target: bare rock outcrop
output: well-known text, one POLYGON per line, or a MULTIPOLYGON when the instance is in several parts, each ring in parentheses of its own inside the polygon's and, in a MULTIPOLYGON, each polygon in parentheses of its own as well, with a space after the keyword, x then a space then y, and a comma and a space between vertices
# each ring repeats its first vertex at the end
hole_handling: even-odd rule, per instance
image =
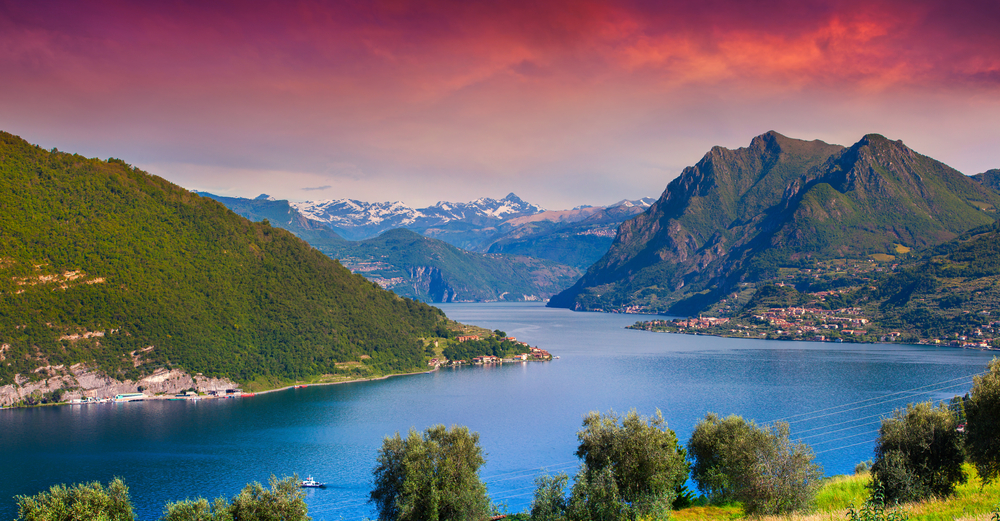
POLYGON ((14 405, 33 395, 40 396, 63 388, 63 400, 88 397, 103 398, 112 398, 118 394, 138 392, 140 386, 145 393, 152 395, 163 393, 170 394, 193 388, 200 392, 219 391, 240 387, 236 383, 224 378, 209 378, 199 374, 193 375, 178 369, 159 369, 137 381, 114 379, 83 364, 77 364, 67 368, 63 366, 51 366, 40 368, 35 372, 48 376, 34 380, 23 375, 16 375, 15 384, 0 386, 0 405, 7 406, 14 405))

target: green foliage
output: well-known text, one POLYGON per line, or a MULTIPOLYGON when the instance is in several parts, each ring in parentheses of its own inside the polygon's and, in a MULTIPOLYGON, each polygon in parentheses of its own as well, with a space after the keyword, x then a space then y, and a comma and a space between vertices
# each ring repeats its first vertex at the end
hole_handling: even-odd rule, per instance
POLYGON ((888 509, 886 507, 885 495, 881 488, 876 488, 862 506, 860 510, 856 510, 852 504, 848 509, 847 516, 848 521, 906 521, 910 518, 904 511, 899 508, 898 504, 888 509))
POLYGON ((173 367, 242 381, 291 379, 338 372, 336 363, 362 360, 375 373, 399 372, 423 366, 424 350, 420 337, 429 335, 445 317, 438 309, 393 295, 349 271, 284 230, 242 219, 221 205, 116 160, 106 162, 70 154, 45 151, 7 133, 0 133, 0 264, 0 342, 11 345, 0 368, 0 385, 12 383, 14 374, 29 374, 44 361, 52 365, 91 364, 113 376, 135 378, 158 367, 173 367), (67 340, 61 337, 88 332, 105 332, 102 338, 67 340))
POLYGON ((280 480, 272 475, 269 481, 270 489, 266 489, 258 482, 249 484, 230 501, 219 497, 212 503, 203 498, 166 504, 161 521, 309 521, 308 510, 298 476, 293 475, 280 480))
POLYGON ((1000 359, 994 358, 989 364, 987 374, 975 377, 973 386, 965 410, 968 420, 966 428, 966 444, 969 458, 986 484, 1000 478, 1000 405, 1000 359))
POLYGON ((390 282, 388 287, 400 295, 429 302, 523 300, 525 295, 546 297, 572 284, 581 275, 578 269, 550 261, 517 255, 487 254, 465 251, 438 239, 427 237, 406 229, 392 229, 372 238, 359 241, 330 242, 316 245, 320 251, 349 265, 364 266, 366 276, 390 282))
POLYGON ((405 440, 397 433, 392 437, 385 438, 379 452, 377 467, 373 470, 374 487, 370 494, 370 502, 374 503, 381 521, 467 520, 472 521, 488 519, 491 506, 486 495, 486 488, 478 476, 479 469, 485 462, 476 433, 470 433, 466 427, 455 426, 450 429, 438 425, 426 429, 422 435, 412 429, 405 440))
POLYGON ((305 495, 299 486, 299 480, 297 476, 293 476, 280 480, 272 475, 269 482, 270 490, 264 489, 260 483, 253 483, 246 486, 238 495, 234 497, 228 509, 234 521, 270 521, 274 520, 289 521, 308 521, 307 507, 304 499, 305 495))
POLYGON ((577 476, 570 504, 591 498, 599 503, 586 508, 589 513, 594 507, 603 512, 608 509, 625 512, 631 511, 638 515, 647 515, 669 509, 676 496, 677 488, 686 481, 688 469, 684 449, 679 445, 675 433, 668 427, 659 410, 650 418, 642 417, 633 409, 621 419, 613 410, 603 415, 593 411, 584 418, 582 430, 577 433, 580 444, 576 453, 584 462, 583 470, 577 476), (619 510, 610 506, 613 498, 622 503, 619 510))
POLYGON ((722 419, 711 413, 697 424, 688 443, 688 450, 693 460, 692 477, 702 491, 715 503, 734 501, 741 502, 748 514, 782 514, 807 508, 813 500, 822 474, 809 447, 789 440, 788 425, 780 422, 768 427, 760 427, 735 415, 722 419))
POLYGON ((956 484, 964 482, 965 476, 960 467, 964 460, 963 441, 956 429, 957 425, 954 414, 943 404, 935 408, 930 402, 907 405, 906 410, 896 410, 891 418, 883 419, 875 449, 875 460, 872 466, 873 490, 882 489, 887 500, 904 502, 924 499, 934 496, 944 497, 953 494, 956 484))
POLYGON ((70 486, 58 485, 51 487, 48 492, 42 492, 33 496, 17 496, 18 514, 16 521, 132 521, 134 516, 128 489, 121 479, 116 478, 105 488, 98 482, 70 486))
POLYGON ((515 354, 530 352, 530 348, 517 342, 503 339, 495 336, 484 339, 478 340, 468 340, 450 345, 442 350, 445 357, 450 360, 470 360, 475 357, 488 355, 492 356, 505 357, 513 356, 515 354))
POLYGON ((530 509, 530 514, 532 521, 565 521, 568 504, 565 494, 565 488, 569 477, 563 472, 554 476, 541 476, 536 479, 534 497, 530 509))
POLYGON ((273 474, 269 480, 270 490, 266 489, 259 483, 250 483, 230 502, 223 498, 218 498, 212 503, 203 498, 172 503, 168 503, 164 508, 164 514, 161 521, 309 521, 308 510, 304 499, 305 495, 299 486, 299 478, 295 475, 278 480, 273 474))
MULTIPOLYGON (((573 287, 551 298, 549 306, 594 310, 618 310, 634 306, 651 311, 690 315, 704 311, 745 283, 778 282, 784 268, 803 268, 811 262, 845 258, 856 259, 899 254, 896 247, 919 248, 942 244, 971 229, 993 223, 1000 203, 998 194, 945 165, 880 136, 870 134, 848 149, 823 143, 793 140, 772 132, 754 138, 750 147, 731 150, 717 147, 671 182, 659 200, 645 213, 623 223, 609 251, 573 287)), ((956 274, 1000 274, 999 241, 974 241, 955 250, 956 274)), ((924 291, 937 280, 917 273, 917 280, 898 280, 890 305, 904 305, 915 292, 924 291)), ((943 304, 951 307, 964 300, 954 297, 943 304)))
POLYGON ((612 467, 606 467, 599 470, 593 470, 584 465, 576 477, 567 506, 567 518, 572 521, 615 521, 629 519, 635 519, 634 511, 621 494, 612 467))

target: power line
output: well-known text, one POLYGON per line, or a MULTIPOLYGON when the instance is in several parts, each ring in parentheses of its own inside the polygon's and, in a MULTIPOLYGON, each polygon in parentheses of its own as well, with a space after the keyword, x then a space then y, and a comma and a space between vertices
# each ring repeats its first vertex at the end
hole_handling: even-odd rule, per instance
MULTIPOLYGON (((794 418, 829 411, 836 409, 858 405, 867 402, 875 400, 881 400, 888 397, 900 394, 911 393, 919 390, 942 385, 947 383, 959 381, 970 381, 973 377, 984 375, 988 371, 984 371, 965 376, 959 377, 935 383, 913 388, 854 402, 829 407, 788 416, 765 422, 764 425, 771 424, 780 421, 784 421, 791 424, 809 420, 808 419, 792 420, 794 418)), ((824 415, 812 419, 828 416, 824 415)), ((952 386, 959 385, 954 383, 952 386)))

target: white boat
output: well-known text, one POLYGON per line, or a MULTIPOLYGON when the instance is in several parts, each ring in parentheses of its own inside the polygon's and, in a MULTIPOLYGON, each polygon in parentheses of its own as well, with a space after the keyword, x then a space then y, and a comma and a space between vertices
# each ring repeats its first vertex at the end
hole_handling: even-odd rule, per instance
POLYGON ((321 483, 314 480, 311 475, 304 480, 300 482, 300 487, 307 488, 321 488, 325 486, 325 483, 321 483))

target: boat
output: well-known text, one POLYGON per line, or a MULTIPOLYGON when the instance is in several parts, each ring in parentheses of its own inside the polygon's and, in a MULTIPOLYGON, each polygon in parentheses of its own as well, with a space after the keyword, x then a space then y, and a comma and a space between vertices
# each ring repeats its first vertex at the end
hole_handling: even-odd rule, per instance
POLYGON ((305 488, 321 488, 325 487, 325 483, 321 483, 314 480, 312 476, 308 476, 306 479, 300 482, 300 487, 305 488))

